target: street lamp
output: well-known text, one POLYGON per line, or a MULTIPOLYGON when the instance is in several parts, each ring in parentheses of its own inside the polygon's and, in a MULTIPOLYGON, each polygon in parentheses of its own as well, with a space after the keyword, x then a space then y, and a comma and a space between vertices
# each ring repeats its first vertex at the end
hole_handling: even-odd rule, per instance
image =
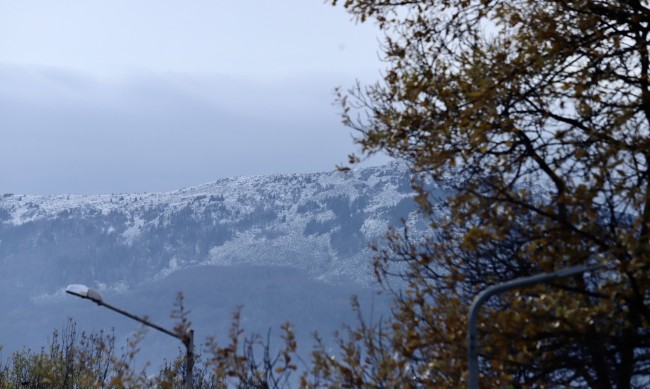
POLYGON ((98 305, 106 307, 116 312, 178 339, 182 342, 186 349, 184 389, 192 389, 193 382, 194 346, 193 341, 194 331, 188 328, 185 334, 179 334, 159 326, 143 318, 130 313, 109 304, 104 301, 102 296, 99 291, 80 284, 71 284, 66 289, 66 293, 90 300, 94 302, 98 305))
POLYGON ((476 326, 479 310, 483 303, 493 295, 512 289, 528 286, 539 283, 566 277, 598 269, 604 265, 579 265, 548 273, 543 273, 527 277, 520 278, 491 286, 485 289, 475 297, 469 311, 468 320, 468 370, 469 374, 468 381, 468 389, 478 389, 478 379, 479 375, 478 368, 478 351, 476 335, 476 326))

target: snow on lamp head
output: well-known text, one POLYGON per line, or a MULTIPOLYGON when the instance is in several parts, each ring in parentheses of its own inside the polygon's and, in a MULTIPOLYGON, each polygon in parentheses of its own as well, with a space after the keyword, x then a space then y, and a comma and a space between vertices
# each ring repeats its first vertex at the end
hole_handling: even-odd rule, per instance
POLYGON ((81 284, 70 284, 66 289, 66 293, 74 295, 83 298, 88 299, 98 304, 103 304, 103 298, 101 294, 98 290, 93 289, 81 284))

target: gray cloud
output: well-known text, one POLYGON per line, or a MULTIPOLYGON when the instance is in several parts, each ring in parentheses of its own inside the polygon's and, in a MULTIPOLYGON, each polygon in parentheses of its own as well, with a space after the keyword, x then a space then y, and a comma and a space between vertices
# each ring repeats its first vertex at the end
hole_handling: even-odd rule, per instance
POLYGON ((230 176, 330 170, 354 149, 349 131, 341 125, 333 101, 332 88, 340 83, 348 84, 353 81, 333 74, 321 74, 308 77, 267 80, 238 79, 233 77, 168 73, 135 73, 109 78, 54 68, 0 65, 0 193, 105 193, 173 190, 230 176))

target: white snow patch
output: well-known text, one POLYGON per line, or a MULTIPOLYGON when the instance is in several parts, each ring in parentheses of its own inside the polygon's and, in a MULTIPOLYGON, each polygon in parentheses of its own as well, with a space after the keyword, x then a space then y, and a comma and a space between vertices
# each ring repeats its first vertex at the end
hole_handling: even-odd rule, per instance
POLYGON ((133 224, 126 229, 122 234, 124 239, 127 244, 132 244, 135 240, 141 233, 142 228, 146 222, 137 216, 134 219, 133 224))

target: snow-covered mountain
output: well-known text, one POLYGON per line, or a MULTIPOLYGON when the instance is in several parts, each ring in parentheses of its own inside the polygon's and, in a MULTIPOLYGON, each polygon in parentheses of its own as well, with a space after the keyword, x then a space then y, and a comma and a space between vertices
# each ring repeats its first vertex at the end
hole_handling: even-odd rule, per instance
MULTIPOLYGON (((409 222, 416 230, 425 224, 417 220, 408 170, 403 164, 392 163, 384 166, 359 169, 347 173, 337 172, 232 178, 167 193, 38 196, 19 194, 4 194, 0 199, 0 310, 4 315, 0 322, 0 345, 5 344, 5 352, 25 345, 38 346, 53 328, 61 328, 69 315, 89 329, 109 328, 120 319, 111 314, 65 295, 63 291, 67 284, 82 283, 100 289, 108 300, 136 313, 145 314, 164 325, 176 292, 185 291, 197 332, 197 338, 225 333, 232 309, 244 304, 244 323, 250 330, 263 331, 288 319, 298 325, 303 341, 313 329, 325 334, 338 328, 343 322, 355 320, 347 302, 351 294, 356 294, 377 312, 387 312, 387 297, 376 297, 372 291, 371 255, 368 244, 385 233, 389 224, 399 224, 401 218, 411 215, 409 222)), ((125 320, 116 334, 126 336, 136 325, 125 320)), ((149 356, 170 355, 168 351, 151 346, 149 356)), ((167 341, 161 347, 170 347, 167 341)))
POLYGON ((69 283, 80 282, 106 289, 126 288, 166 276, 178 269, 198 265, 263 265, 286 266, 306 270, 312 277, 332 281, 346 279, 365 284, 370 281, 368 243, 382 235, 390 223, 394 224, 415 210, 407 169, 404 165, 394 163, 385 166, 355 170, 349 173, 336 172, 295 175, 278 175, 225 179, 203 185, 166 193, 43 196, 4 194, 0 201, 0 283, 11 288, 29 286, 32 294, 52 293, 69 283))

